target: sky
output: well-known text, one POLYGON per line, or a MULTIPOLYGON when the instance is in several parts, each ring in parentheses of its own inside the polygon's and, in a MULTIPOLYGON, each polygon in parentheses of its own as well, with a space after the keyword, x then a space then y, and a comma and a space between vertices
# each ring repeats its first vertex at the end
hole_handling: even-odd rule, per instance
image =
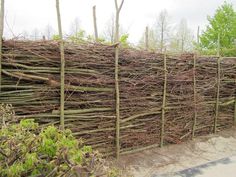
MULTIPOLYGON (((155 22, 155 20, 160 12, 165 9, 168 13, 170 17, 170 25, 175 26, 184 18, 188 21, 188 25, 192 30, 195 35, 199 25, 200 29, 204 30, 207 24, 207 15, 213 16, 218 6, 222 5, 225 0, 125 0, 120 16, 120 22, 125 32, 129 33, 129 41, 132 43, 137 43, 140 39, 147 25, 152 26, 155 22)), ((23 35, 25 30, 29 33, 36 29, 40 31, 46 30, 45 29, 48 24, 57 30, 57 22, 56 15, 55 0, 5 0, 5 24, 4 33, 5 37, 9 37, 23 35)), ((114 0, 60 0, 60 4, 62 20, 62 24, 64 33, 69 33, 71 25, 75 18, 79 18, 81 27, 89 34, 93 34, 93 25, 92 8, 95 4, 97 8, 97 21, 99 34, 102 35, 107 22, 115 11, 114 0)), ((236 0, 226 0, 234 5, 236 9, 236 0)))

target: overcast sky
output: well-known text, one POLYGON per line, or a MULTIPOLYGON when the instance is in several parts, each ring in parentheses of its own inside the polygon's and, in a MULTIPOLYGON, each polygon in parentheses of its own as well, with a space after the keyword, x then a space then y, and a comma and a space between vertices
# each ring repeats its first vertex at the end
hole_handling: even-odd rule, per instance
MULTIPOLYGON (((152 25, 158 15, 163 9, 167 10, 170 16, 170 23, 174 25, 178 24, 181 19, 184 18, 188 21, 188 24, 195 34, 198 24, 203 30, 207 23, 207 15, 213 15, 218 6, 222 4, 225 0, 125 0, 121 15, 120 22, 124 28, 130 35, 129 40, 133 43, 138 42, 144 30, 146 25, 152 25)), ((49 23, 54 29, 57 29, 55 4, 55 0, 5 0, 5 19, 7 24, 5 24, 5 36, 11 36, 12 32, 16 36, 25 31, 31 32, 36 28, 43 31, 49 23)), ((93 34, 92 5, 97 5, 97 16, 99 33, 101 34, 105 25, 115 9, 114 4, 114 0, 61 0, 61 10, 63 30, 66 34, 69 32, 72 21, 77 17, 79 18, 83 29, 88 33, 93 34)), ((236 7, 236 0, 228 0, 227 2, 233 3, 235 9, 236 7)))

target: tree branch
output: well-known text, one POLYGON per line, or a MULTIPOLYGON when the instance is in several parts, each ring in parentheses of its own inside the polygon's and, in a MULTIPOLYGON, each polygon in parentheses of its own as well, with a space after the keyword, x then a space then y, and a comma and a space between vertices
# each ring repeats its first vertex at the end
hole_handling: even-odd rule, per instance
POLYGON ((118 10, 120 12, 123 6, 124 2, 124 0, 122 0, 122 1, 118 10))
POLYGON ((117 0, 113 0, 115 1, 115 7, 117 11, 118 9, 118 5, 117 0))

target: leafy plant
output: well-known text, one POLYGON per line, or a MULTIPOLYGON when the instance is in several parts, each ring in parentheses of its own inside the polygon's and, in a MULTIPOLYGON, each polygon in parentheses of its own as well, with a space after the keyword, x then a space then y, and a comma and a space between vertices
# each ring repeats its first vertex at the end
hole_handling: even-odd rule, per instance
POLYGON ((120 43, 121 43, 123 47, 128 47, 129 45, 128 41, 129 35, 127 34, 123 34, 120 38, 120 43))
POLYGON ((100 155, 92 150, 91 146, 84 146, 82 140, 79 141, 73 137, 71 131, 69 130, 62 131, 53 126, 46 127, 40 130, 38 124, 32 119, 28 119, 26 120, 21 120, 20 124, 9 125, 1 129, 0 134, 0 176, 7 177, 46 176, 50 177, 59 176, 90 176, 99 173, 101 162, 100 155))
MULTIPOLYGON (((208 17, 209 24, 206 29, 200 37, 200 48, 203 50, 215 50, 217 49, 218 39, 218 33, 220 36, 220 44, 221 48, 231 49, 235 50, 236 29, 236 12, 232 4, 225 2, 224 3, 224 4, 217 9, 215 15, 212 17, 208 17)), ((224 54, 224 52, 221 53, 224 54)), ((232 53, 235 54, 235 53, 236 52, 232 53)), ((228 55, 230 54, 229 52, 228 55)))

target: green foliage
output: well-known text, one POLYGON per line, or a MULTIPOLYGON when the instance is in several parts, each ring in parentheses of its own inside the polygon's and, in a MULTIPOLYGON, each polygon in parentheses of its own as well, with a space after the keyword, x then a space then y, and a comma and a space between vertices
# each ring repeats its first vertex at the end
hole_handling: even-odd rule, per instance
POLYGON ((75 43, 81 43, 86 41, 87 40, 86 36, 86 32, 83 30, 79 30, 77 33, 69 37, 69 40, 75 43))
POLYGON ((130 34, 123 34, 123 36, 122 34, 120 38, 120 42, 122 46, 123 47, 128 47, 129 45, 128 41, 129 35, 130 34))
MULTIPOLYGON (((229 49, 225 48, 221 48, 220 51, 220 55, 223 56, 228 57, 232 56, 236 56, 236 48, 229 49)), ((217 49, 209 49, 207 50, 200 50, 201 54, 206 55, 216 55, 217 51, 217 49)))
POLYGON ((217 49, 218 37, 218 33, 220 36, 220 47, 230 49, 235 48, 236 30, 236 12, 233 7, 233 5, 226 2, 224 2, 224 4, 217 9, 215 14, 214 17, 208 17, 209 25, 208 25, 206 30, 200 37, 200 48, 203 50, 212 50, 217 49))
POLYGON ((15 177, 38 176, 48 176, 52 177, 57 176, 80 176, 84 174, 91 176, 95 173, 98 165, 101 164, 99 155, 93 152, 92 148, 89 146, 83 146, 82 141, 79 141, 73 137, 71 131, 69 130, 62 131, 53 126, 46 127, 39 132, 39 125, 31 119, 29 120, 23 120, 18 124, 11 125, 6 127, 3 127, 0 132, 0 176, 5 177, 15 177))
POLYGON ((54 40, 60 40, 60 36, 58 35, 53 35, 52 38, 54 40))

